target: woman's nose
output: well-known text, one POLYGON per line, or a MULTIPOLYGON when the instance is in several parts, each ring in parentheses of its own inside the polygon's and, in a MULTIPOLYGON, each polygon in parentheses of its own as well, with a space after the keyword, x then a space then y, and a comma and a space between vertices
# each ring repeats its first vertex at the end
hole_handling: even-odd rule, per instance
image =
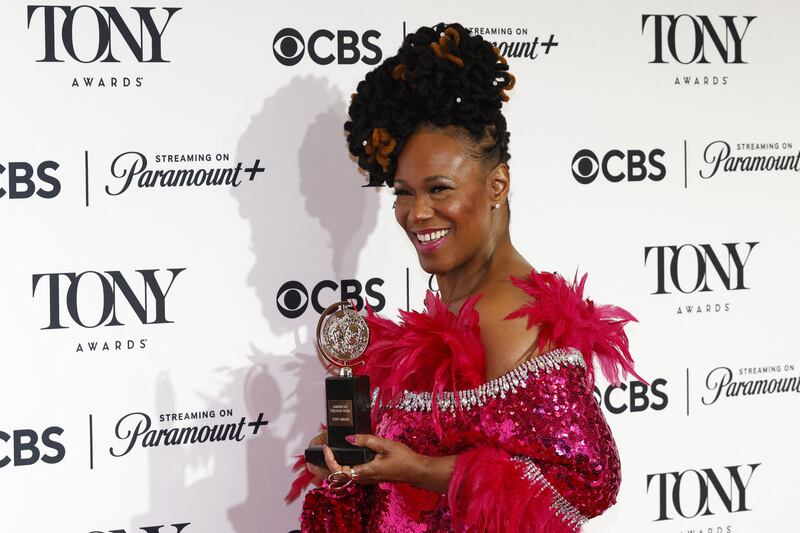
POLYGON ((430 204, 430 199, 425 194, 421 194, 414 197, 413 203, 409 214, 410 218, 413 222, 418 223, 431 218, 433 210, 430 204))

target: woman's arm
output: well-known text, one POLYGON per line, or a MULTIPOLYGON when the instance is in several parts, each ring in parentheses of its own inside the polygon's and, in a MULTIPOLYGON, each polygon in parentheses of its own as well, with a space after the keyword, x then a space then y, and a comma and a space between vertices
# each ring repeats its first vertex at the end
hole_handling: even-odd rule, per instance
POLYGON ((448 488, 456 460, 458 455, 449 455, 440 457, 422 456, 417 465, 417 470, 410 484, 420 488, 439 493, 447 493, 448 488))
MULTIPOLYGON (((586 519, 548 483, 532 458, 512 455, 504 450, 491 446, 478 446, 456 455, 434 457, 418 454, 402 443, 370 435, 357 435, 351 442, 356 445, 368 447, 376 451, 376 457, 371 462, 355 466, 359 483, 400 482, 438 493, 448 493, 448 502, 457 530, 517 531, 529 531, 533 533, 575 533, 586 519)), ((325 455, 328 468, 335 473, 343 467, 337 463, 330 448, 325 445, 325 455)))

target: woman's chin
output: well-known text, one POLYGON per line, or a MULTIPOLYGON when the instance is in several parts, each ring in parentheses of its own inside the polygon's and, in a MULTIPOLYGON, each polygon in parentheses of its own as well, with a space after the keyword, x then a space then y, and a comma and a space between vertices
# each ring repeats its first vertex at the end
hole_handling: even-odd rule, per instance
POLYGON ((443 261, 440 259, 435 259, 428 257, 418 256, 421 268, 428 274, 434 275, 443 274, 450 270, 449 262, 443 261))

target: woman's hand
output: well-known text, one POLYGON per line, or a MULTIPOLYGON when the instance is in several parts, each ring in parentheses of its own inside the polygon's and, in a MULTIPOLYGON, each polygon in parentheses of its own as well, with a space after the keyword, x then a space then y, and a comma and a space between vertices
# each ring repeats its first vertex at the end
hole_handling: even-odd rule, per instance
POLYGON ((327 466, 330 472, 343 471, 349 475, 351 466, 354 468, 357 476, 357 482, 366 484, 389 481, 416 484, 425 468, 426 463, 430 458, 415 452, 405 445, 399 442, 370 435, 353 435, 347 437, 347 441, 355 445, 369 448, 376 452, 375 458, 371 461, 362 465, 339 465, 336 460, 331 449, 324 444, 324 452, 327 466))
MULTIPOLYGON (((312 481, 316 486, 320 485, 323 479, 328 477, 331 472, 327 469, 310 463, 306 463, 306 469, 316 477, 312 481)), ((314 437, 309 443, 308 447, 321 446, 327 443, 327 429, 314 437)))

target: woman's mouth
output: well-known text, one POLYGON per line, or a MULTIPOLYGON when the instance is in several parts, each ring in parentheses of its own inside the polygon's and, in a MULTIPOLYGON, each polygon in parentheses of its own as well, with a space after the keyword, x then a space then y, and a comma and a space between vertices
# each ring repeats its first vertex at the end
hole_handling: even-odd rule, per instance
POLYGON ((417 249, 421 251, 430 251, 435 249, 442 245, 450 231, 449 227, 444 229, 428 230, 421 232, 412 232, 414 235, 413 241, 417 249))

